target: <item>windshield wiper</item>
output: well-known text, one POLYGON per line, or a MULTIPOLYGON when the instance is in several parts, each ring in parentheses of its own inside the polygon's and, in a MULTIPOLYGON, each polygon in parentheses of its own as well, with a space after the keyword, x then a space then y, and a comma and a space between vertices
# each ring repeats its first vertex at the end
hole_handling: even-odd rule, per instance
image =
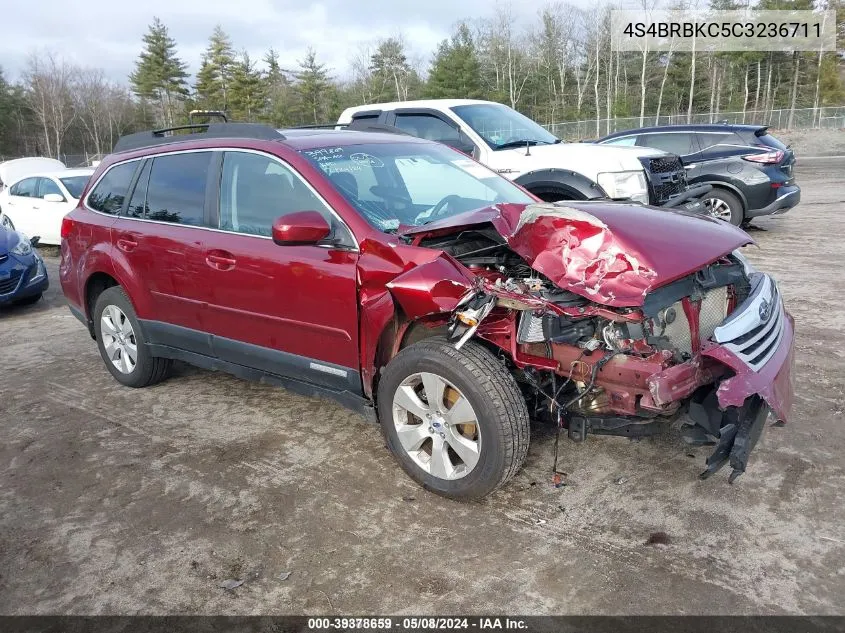
POLYGON ((534 145, 543 144, 553 144, 553 142, 545 141, 534 139, 525 139, 521 140, 511 141, 502 144, 496 145, 495 150, 519 147, 526 147, 534 145))

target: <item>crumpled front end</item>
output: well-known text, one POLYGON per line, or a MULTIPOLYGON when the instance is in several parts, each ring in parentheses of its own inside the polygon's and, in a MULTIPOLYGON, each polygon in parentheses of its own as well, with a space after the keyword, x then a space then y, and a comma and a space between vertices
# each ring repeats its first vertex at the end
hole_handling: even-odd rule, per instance
POLYGON ((772 278, 753 270, 737 249, 752 241, 744 232, 720 222, 642 208, 604 203, 569 203, 558 205, 500 205, 453 221, 407 231, 413 245, 440 251, 439 258, 401 274, 387 285, 408 319, 434 319, 442 312, 456 349, 475 336, 500 349, 526 395, 532 417, 556 423, 578 442, 591 433, 639 437, 661 432, 670 421, 686 415, 682 431, 688 443, 716 445, 703 478, 730 462, 733 481, 745 468, 770 411, 779 422, 788 421, 793 400, 792 379, 793 324, 772 278))

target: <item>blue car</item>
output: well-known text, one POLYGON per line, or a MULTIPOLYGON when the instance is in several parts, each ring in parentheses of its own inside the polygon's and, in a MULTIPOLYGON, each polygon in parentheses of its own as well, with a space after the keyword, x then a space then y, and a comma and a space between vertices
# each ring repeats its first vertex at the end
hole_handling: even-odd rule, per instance
POLYGON ((31 241, 22 234, 0 226, 0 306, 12 304, 28 304, 37 302, 49 285, 47 273, 43 260, 34 247, 32 242, 37 243, 37 239, 31 241))

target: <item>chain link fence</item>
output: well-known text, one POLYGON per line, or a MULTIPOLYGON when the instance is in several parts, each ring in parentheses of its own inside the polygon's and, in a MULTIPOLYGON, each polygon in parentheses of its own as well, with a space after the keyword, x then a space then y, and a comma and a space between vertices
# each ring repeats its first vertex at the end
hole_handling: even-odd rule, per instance
MULTIPOLYGON (((808 129, 817 128, 828 129, 845 128, 845 106, 833 107, 795 109, 792 115, 792 123, 790 127, 790 109, 758 110, 748 110, 744 112, 729 112, 693 114, 689 121, 686 114, 643 117, 643 126, 653 126, 657 125, 726 123, 735 124, 757 124, 768 125, 776 129, 808 129)), ((615 132, 641 128, 639 116, 555 123, 544 126, 554 135, 565 140, 585 140, 594 139, 615 132)))

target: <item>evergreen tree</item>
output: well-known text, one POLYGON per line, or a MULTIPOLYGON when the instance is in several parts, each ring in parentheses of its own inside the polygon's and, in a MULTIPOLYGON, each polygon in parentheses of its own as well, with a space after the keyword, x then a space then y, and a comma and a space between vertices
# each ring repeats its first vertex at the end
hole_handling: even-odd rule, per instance
POLYGON ((279 63, 279 55, 272 47, 265 55, 263 60, 267 68, 264 78, 264 84, 266 88, 266 95, 264 111, 262 117, 273 125, 282 126, 293 123, 294 119, 293 97, 291 83, 288 77, 289 72, 282 69, 279 63))
POLYGON ((229 105, 233 116, 236 120, 253 121, 257 118, 264 106, 267 93, 267 85, 262 75, 250 58, 247 52, 243 51, 240 58, 235 61, 232 71, 229 105))
POLYGON ((304 60, 299 62, 299 69, 295 74, 296 83, 294 89, 298 99, 299 110, 301 119, 316 124, 323 123, 327 119, 333 98, 332 92, 333 88, 332 82, 325 65, 316 62, 316 52, 309 48, 304 60))
POLYGON ((480 76, 480 66, 474 42, 471 34, 466 24, 462 23, 450 40, 443 40, 440 44, 433 60, 425 92, 429 98, 482 98, 482 91, 480 76))
POLYGON ((198 105, 204 108, 228 111, 229 107, 229 92, 237 64, 233 52, 231 40, 218 24, 209 39, 209 44, 202 57, 202 63, 198 73, 195 88, 198 105))
POLYGON ((153 100, 157 104, 161 123, 173 125, 177 106, 187 95, 186 79, 188 75, 186 71, 187 65, 179 59, 176 53, 176 43, 170 36, 167 28, 158 18, 154 18, 153 23, 143 38, 144 49, 136 62, 135 70, 129 77, 134 92, 143 99, 153 100))
POLYGON ((375 101, 398 101, 407 100, 412 86, 419 84, 419 79, 408 63, 403 42, 397 38, 389 38, 380 42, 375 52, 371 57, 370 70, 372 74, 373 90, 375 101))

